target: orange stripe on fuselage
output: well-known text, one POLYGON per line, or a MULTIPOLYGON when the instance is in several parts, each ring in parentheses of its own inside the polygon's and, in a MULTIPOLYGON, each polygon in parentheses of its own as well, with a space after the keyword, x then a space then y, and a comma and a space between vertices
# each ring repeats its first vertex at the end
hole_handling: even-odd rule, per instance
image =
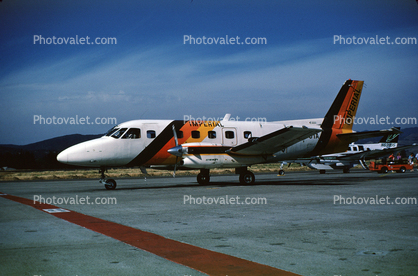
MULTIPOLYGON (((178 144, 180 145, 188 143, 198 143, 203 141, 208 135, 208 131, 212 130, 217 126, 219 126, 219 121, 202 121, 204 122, 187 121, 180 130, 183 132, 183 138, 178 138, 178 144), (192 138, 191 132, 196 130, 200 132, 200 138, 192 138)), ((166 151, 171 148, 175 147, 175 140, 173 136, 164 146, 144 165, 174 165, 176 162, 176 157, 166 151)), ((220 135, 220 133, 217 134, 220 135)))

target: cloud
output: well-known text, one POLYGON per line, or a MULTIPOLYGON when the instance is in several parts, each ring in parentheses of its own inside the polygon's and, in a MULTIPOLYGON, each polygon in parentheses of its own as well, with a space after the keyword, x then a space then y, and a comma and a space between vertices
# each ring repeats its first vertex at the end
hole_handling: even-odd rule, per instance
MULTIPOLYGON (((358 113, 370 116, 383 111, 392 116, 406 116, 416 109, 416 104, 407 100, 413 96, 417 88, 414 75, 417 57, 416 49, 410 46, 332 45, 332 36, 328 38, 311 39, 282 45, 267 45, 250 48, 223 51, 218 48, 193 47, 165 44, 155 47, 140 47, 118 54, 109 54, 108 49, 97 49, 93 51, 85 51, 63 58, 46 60, 12 72, 0 80, 0 86, 3 92, 2 113, 6 116, 12 114, 14 118, 6 125, 29 124, 25 128, 30 130, 31 114, 42 114, 49 116, 73 116, 77 114, 85 116, 113 116, 120 121, 142 118, 152 118, 181 119, 185 113, 197 116, 223 116, 227 111, 240 118, 262 116, 271 121, 324 116, 345 79, 365 79, 367 86, 364 91, 358 113)), ((72 128, 51 129, 49 133, 40 133, 44 139, 65 133, 70 134, 81 130, 88 133, 103 132, 103 126, 76 129, 72 128)))

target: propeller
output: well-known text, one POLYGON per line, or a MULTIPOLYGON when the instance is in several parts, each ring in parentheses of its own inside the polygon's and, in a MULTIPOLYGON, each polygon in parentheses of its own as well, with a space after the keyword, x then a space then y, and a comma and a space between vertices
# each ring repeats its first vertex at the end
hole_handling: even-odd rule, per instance
POLYGON ((173 134, 175 142, 175 147, 171 148, 167 150, 168 152, 169 153, 176 156, 176 159, 174 167, 173 176, 174 178, 176 171, 178 162, 178 158, 182 156, 184 152, 183 147, 178 145, 178 139, 176 130, 174 124, 172 126, 173 134))

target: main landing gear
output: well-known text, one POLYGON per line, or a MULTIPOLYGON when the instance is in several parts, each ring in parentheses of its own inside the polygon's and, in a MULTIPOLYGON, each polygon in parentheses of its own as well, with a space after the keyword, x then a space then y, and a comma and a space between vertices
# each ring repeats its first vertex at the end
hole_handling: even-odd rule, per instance
POLYGON ((101 179, 98 181, 103 184, 107 190, 113 190, 115 189, 117 185, 115 180, 113 179, 106 179, 105 172, 107 172, 107 169, 105 168, 100 168, 99 173, 101 173, 101 179))
POLYGON ((209 183, 210 181, 209 169, 201 169, 199 174, 197 176, 197 180, 200 185, 205 185, 209 183))
MULTIPOLYGON (((248 171, 247 167, 241 167, 235 169, 235 173, 240 175, 239 180, 241 184, 246 185, 252 184, 255 182, 255 178, 254 174, 250 171, 248 171)), ((201 169, 199 174, 197 176, 197 180, 199 184, 204 185, 208 184, 210 181, 209 169, 201 169)))

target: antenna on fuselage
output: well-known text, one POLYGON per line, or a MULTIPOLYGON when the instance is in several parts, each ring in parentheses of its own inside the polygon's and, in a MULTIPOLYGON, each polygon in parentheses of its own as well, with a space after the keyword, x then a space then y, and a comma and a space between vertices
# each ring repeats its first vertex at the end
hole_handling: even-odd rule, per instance
POLYGON ((223 117, 222 121, 229 121, 229 120, 231 116, 232 115, 228 113, 226 115, 225 113, 224 119, 223 117))

